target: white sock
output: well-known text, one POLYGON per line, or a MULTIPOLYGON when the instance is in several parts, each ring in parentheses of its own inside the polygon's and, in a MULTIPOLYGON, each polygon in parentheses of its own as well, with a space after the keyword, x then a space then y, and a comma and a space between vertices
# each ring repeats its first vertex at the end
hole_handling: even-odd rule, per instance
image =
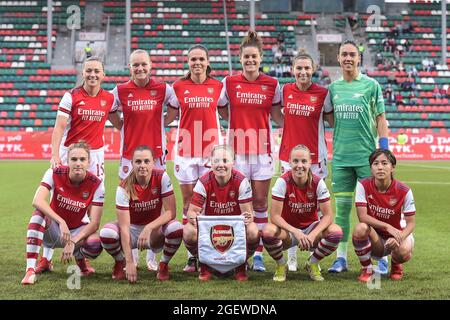
POLYGON ((292 260, 290 259, 297 260, 297 246, 294 246, 292 247, 287 250, 288 256, 288 261, 292 260))
POLYGON ((42 253, 43 257, 44 257, 49 261, 53 260, 52 259, 53 253, 54 253, 54 249, 53 248, 45 247, 44 245, 43 250, 43 255, 42 253))
POLYGON ((347 260, 347 255, 348 243, 346 242, 340 242, 337 251, 337 258, 345 258, 343 259, 347 260))
POLYGON ((139 251, 136 247, 135 249, 132 249, 133 260, 136 266, 137 264, 138 266, 139 260, 139 251))
POLYGON ((156 258, 156 254, 150 249, 148 249, 147 252, 146 261, 152 261, 150 260, 154 261, 156 258))

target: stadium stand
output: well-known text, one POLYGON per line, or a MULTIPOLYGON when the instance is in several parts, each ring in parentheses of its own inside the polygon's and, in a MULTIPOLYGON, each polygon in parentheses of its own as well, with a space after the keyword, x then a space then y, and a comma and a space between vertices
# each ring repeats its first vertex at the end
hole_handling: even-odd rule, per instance
MULTIPOLYGON (((434 132, 450 132, 450 82, 449 57, 446 65, 439 65, 441 52, 440 41, 440 2, 412 1, 402 15, 385 16, 380 27, 364 28, 365 23, 358 23, 356 27, 361 28, 376 61, 376 67, 366 72, 375 78, 383 85, 389 122, 393 132, 407 128, 420 128, 434 132)), ((19 131, 48 130, 53 127, 58 103, 64 92, 75 85, 77 77, 76 69, 54 70, 46 62, 46 46, 47 0, 33 1, 0 1, 0 130, 19 131)), ((153 63, 153 76, 162 81, 173 82, 186 72, 186 51, 192 44, 201 43, 209 47, 214 76, 220 79, 228 73, 228 59, 225 40, 223 5, 221 1, 214 2, 195 0, 182 1, 132 1, 131 49, 141 48, 150 51, 153 63)), ((279 63, 276 56, 278 50, 272 50, 279 42, 280 34, 284 38, 281 65, 289 65, 291 57, 299 50, 296 41, 296 28, 309 28, 316 18, 315 14, 256 13, 256 29, 264 38, 264 54, 263 71, 275 74, 275 66, 279 63)), ((227 1, 227 6, 232 65, 234 71, 240 70, 239 57, 239 45, 248 28, 248 10, 237 1, 227 1)), ((58 31, 66 22, 68 7, 73 4, 80 6, 83 18, 86 1, 54 1, 52 41, 54 48, 58 31)), ((103 1, 103 23, 109 17, 111 25, 122 25, 125 18, 125 1, 103 1)), ((104 87, 111 90, 115 84, 129 80, 129 71, 125 69, 107 71, 104 87)), ((349 15, 332 15, 336 27, 343 28, 349 15)), ((279 78, 280 84, 292 81, 291 75, 284 73, 279 78)), ((359 22, 367 21, 368 15, 358 15, 359 22)), ((313 80, 319 79, 317 74, 313 80)))

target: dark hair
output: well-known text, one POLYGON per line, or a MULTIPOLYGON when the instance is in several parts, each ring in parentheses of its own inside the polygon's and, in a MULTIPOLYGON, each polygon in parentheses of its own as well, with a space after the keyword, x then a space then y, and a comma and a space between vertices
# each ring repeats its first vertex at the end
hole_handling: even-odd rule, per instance
MULTIPOLYGON (((133 200, 137 200, 137 197, 136 192, 133 185, 138 183, 137 181, 136 174, 133 168, 132 168, 129 175, 123 180, 123 186, 126 191, 128 194, 130 199, 133 200)), ((150 151, 152 159, 154 156, 154 154, 151 148, 146 145, 142 145, 137 147, 136 147, 133 152, 133 159, 135 154, 135 153, 139 151, 146 151, 146 150, 150 151)))
POLYGON ((83 140, 79 140, 79 141, 70 145, 67 150, 67 156, 69 159, 69 153, 74 149, 82 149, 86 151, 88 155, 88 159, 90 159, 90 147, 87 143, 87 142, 83 140))
MULTIPOLYGON (((369 162, 370 166, 371 167, 375 160, 381 155, 385 155, 387 159, 391 164, 394 168, 395 167, 397 162, 396 158, 392 152, 390 150, 382 149, 381 150, 380 148, 375 150, 370 154, 369 158, 369 162)), ((391 173, 391 178, 394 179, 393 173, 392 175, 391 173)))
MULTIPOLYGON (((204 51, 209 62, 209 53, 207 48, 203 45, 199 44, 195 44, 189 48, 187 54, 189 55, 190 52, 196 49, 199 49, 204 51)), ((206 71, 206 77, 209 78, 212 70, 212 68, 208 64, 206 71)), ((189 70, 186 75, 181 78, 181 79, 186 80, 190 78, 191 77, 191 73, 189 70)))
MULTIPOLYGON (((310 149, 306 146, 302 144, 298 144, 292 148, 290 152, 289 159, 290 161, 293 152, 299 150, 306 151, 309 156, 311 160, 311 154, 310 149)), ((312 172, 310 168, 308 171, 307 186, 311 187, 312 186, 313 178, 312 172)))
POLYGON ((302 59, 307 60, 308 58, 311 62, 313 69, 315 68, 315 64, 313 59, 309 54, 305 53, 299 53, 294 57, 292 61, 292 65, 295 65, 296 61, 302 59))
POLYGON ((340 44, 338 50, 338 54, 339 54, 341 47, 345 45, 349 44, 353 46, 357 49, 357 50, 359 54, 359 50, 357 45, 354 41, 350 40, 346 40, 340 44))
POLYGON ((243 49, 246 47, 256 47, 259 51, 261 58, 263 55, 263 44, 262 39, 255 31, 249 30, 248 33, 243 39, 240 46, 240 55, 242 55, 243 49))

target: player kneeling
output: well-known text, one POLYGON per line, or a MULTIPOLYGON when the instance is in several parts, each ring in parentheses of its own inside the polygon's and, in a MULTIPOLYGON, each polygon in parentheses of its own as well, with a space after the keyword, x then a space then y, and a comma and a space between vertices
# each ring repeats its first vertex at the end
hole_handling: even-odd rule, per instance
POLYGON ((68 263, 75 257, 76 262, 80 269, 82 277, 96 272, 85 258, 94 259, 101 253, 102 249, 97 232, 103 210, 104 194, 104 186, 101 180, 88 171, 90 156, 89 146, 83 141, 80 142, 70 145, 67 152, 68 166, 61 166, 57 168, 47 170, 33 200, 33 205, 36 209, 31 218, 28 226, 26 251, 27 261, 27 269, 26 274, 21 283, 25 285, 33 285, 36 281, 36 261, 42 244, 50 248, 64 248, 60 259, 64 263, 68 263), (90 206, 90 223, 86 222, 87 210, 90 206), (46 202, 51 191, 52 195, 50 203, 46 202))
POLYGON ((314 251, 305 264, 305 268, 308 272, 311 279, 315 281, 323 281, 320 270, 319 261, 336 250, 339 243, 342 238, 342 230, 338 225, 334 224, 329 192, 324 181, 311 172, 311 155, 309 149, 303 145, 297 145, 291 151, 289 161, 291 169, 278 178, 272 190, 272 203, 270 215, 271 222, 263 230, 263 243, 270 256, 277 262, 277 268, 272 280, 279 281, 286 281, 287 267, 282 251, 298 245, 301 250, 314 251), (318 213, 318 203, 323 216, 319 220, 318 213))
POLYGON ((377 149, 370 155, 369 160, 372 176, 362 180, 357 183, 355 200, 357 212, 360 223, 356 225, 353 234, 353 242, 356 253, 362 266, 361 273, 357 280, 364 282, 369 281, 373 273, 371 256, 380 257, 391 254, 391 268, 390 279, 399 281, 403 276, 403 263, 411 259, 414 245, 413 231, 415 226, 415 208, 413 196, 411 189, 393 177, 396 164, 396 158, 389 150, 377 149))
POLYGON ((155 252, 163 251, 157 274, 157 279, 163 281, 169 279, 168 263, 180 246, 182 239, 182 224, 175 220, 176 214, 176 203, 169 175, 163 170, 154 169, 154 159, 152 151, 146 146, 139 146, 134 151, 132 161, 132 171, 120 184, 117 188, 116 195, 117 221, 107 223, 100 231, 101 242, 104 249, 114 258, 115 262, 113 269, 112 278, 118 280, 125 279, 134 284, 137 280, 137 269, 133 259, 132 249, 151 249, 155 252))
MULTIPOLYGON (((198 257, 198 240, 197 215, 203 214, 207 216, 226 216, 243 215, 246 232, 247 253, 245 260, 252 256, 258 246, 260 237, 257 225, 253 222, 252 207, 252 191, 251 186, 247 178, 240 172, 234 169, 234 158, 233 151, 227 146, 223 145, 219 145, 212 150, 211 159, 211 170, 199 179, 194 188, 193 196, 187 214, 188 222, 184 227, 183 234, 183 238, 186 248, 196 257, 198 257)), ((235 268, 235 279, 239 281, 245 281, 249 279, 246 270, 246 263, 235 268)), ((201 263, 200 268, 199 279, 205 281, 209 280, 212 276, 212 272, 208 266, 201 263)))

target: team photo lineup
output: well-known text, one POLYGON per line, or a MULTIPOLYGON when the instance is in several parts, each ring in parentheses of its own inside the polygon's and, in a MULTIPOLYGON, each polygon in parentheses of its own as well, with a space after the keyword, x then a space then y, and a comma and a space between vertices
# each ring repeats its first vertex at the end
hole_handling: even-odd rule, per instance
MULTIPOLYGON (((405 171, 416 163, 405 160, 404 153, 412 139, 403 138, 404 130, 391 127, 392 83, 379 80, 368 66, 368 59, 378 59, 372 47, 370 57, 361 42, 343 35, 333 48, 336 74, 331 78, 314 53, 303 46, 291 52, 284 72, 267 67, 265 32, 248 26, 233 34, 234 58, 238 66, 232 73, 214 71, 209 44, 196 39, 183 50, 183 74, 166 82, 155 76, 160 56, 153 55, 150 49, 134 45, 126 57, 128 79, 106 87, 108 54, 98 54, 86 44, 79 64, 77 85, 60 95, 50 136, 51 156, 34 176, 33 194, 23 193, 21 199, 33 205, 27 213, 21 212, 23 225, 13 224, 26 240, 14 247, 26 250, 14 253, 14 264, 22 280, 14 282, 16 300, 28 287, 51 286, 53 282, 66 283, 66 267, 74 264, 83 284, 104 282, 115 294, 103 299, 129 299, 118 295, 124 284, 152 288, 153 284, 169 288, 173 284, 179 290, 184 284, 201 291, 192 280, 199 283, 215 283, 232 293, 216 298, 249 299, 254 284, 263 283, 254 291, 290 283, 312 287, 330 283, 323 298, 339 298, 340 286, 368 290, 382 282, 400 299, 407 299, 405 286, 417 287, 426 258, 415 254, 415 238, 425 240, 424 227, 416 223, 416 206, 423 208, 424 197, 419 195, 415 187, 433 179, 433 175, 420 176, 420 170, 434 170, 438 180, 432 187, 448 189, 448 165, 444 162, 417 162, 420 168, 406 178, 405 171), (120 158, 112 162, 105 157, 107 150, 106 133, 112 131, 120 138, 120 158), (242 286, 225 287, 230 281, 248 286, 243 296, 231 294, 242 286), (169 142, 167 132, 171 127, 173 140, 169 142)), ((265 294, 255 299, 291 299, 297 296, 265 294)), ((426 207, 439 206, 442 216, 449 212, 440 198, 426 207)), ((383 295, 352 296, 346 293, 345 298, 384 299, 383 295)), ((394 26, 391 33, 395 43, 405 35, 394 26)), ((273 46, 284 47, 285 35, 281 34, 273 46)), ((446 279, 442 284, 441 298, 448 298, 446 279)), ((345 21, 346 28, 357 32, 350 18, 345 21)), ((185 291, 173 299, 193 299, 185 291)), ((442 91, 440 100, 449 102, 450 93, 442 91)), ((412 293, 412 298, 425 298, 427 294, 412 293)), ((433 243, 444 241, 438 231, 433 243)), ((448 83, 441 88, 450 90, 448 83)))

